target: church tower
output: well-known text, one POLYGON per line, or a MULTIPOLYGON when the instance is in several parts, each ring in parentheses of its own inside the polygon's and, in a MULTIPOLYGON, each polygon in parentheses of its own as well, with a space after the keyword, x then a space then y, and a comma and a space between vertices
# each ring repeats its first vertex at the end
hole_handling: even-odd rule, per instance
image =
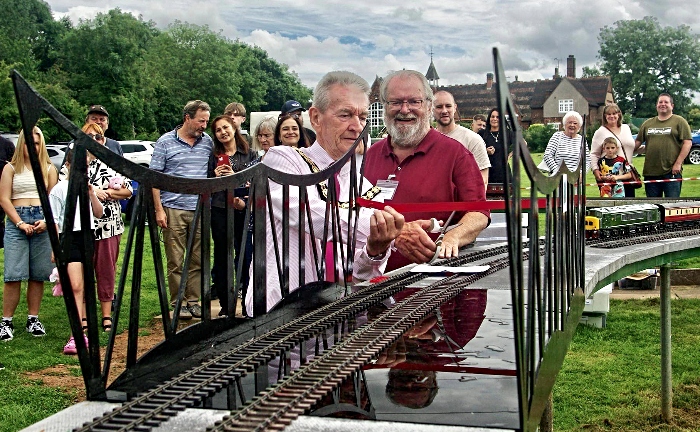
POLYGON ((436 88, 438 85, 439 77, 434 64, 433 61, 433 57, 432 46, 431 48, 431 53, 430 51, 431 59, 430 64, 427 72, 425 76, 431 86, 431 87, 436 88))

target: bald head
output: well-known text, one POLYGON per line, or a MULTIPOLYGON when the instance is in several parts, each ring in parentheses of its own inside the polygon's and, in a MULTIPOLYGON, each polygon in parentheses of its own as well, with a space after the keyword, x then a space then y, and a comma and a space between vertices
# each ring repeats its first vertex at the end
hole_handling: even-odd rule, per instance
POLYGON ((439 130, 444 133, 450 133, 456 126, 454 118, 457 110, 457 106, 451 93, 444 91, 439 91, 434 94, 433 109, 433 115, 438 125, 439 130))

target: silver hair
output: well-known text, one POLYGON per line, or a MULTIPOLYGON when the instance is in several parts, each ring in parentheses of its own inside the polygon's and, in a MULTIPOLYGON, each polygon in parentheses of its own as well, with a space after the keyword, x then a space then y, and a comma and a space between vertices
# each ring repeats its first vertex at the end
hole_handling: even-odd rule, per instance
POLYGON ((211 108, 206 102, 199 100, 188 101, 183 110, 183 120, 186 115, 191 119, 194 119, 198 111, 201 110, 208 112, 211 112, 211 108))
POLYGON ((400 70, 389 73, 382 81, 380 85, 380 100, 383 104, 387 103, 388 86, 391 80, 397 77, 416 77, 421 81, 423 88, 423 98, 430 103, 433 101, 433 91, 428 81, 422 73, 414 70, 400 70))
POLYGON ((258 138, 258 134, 264 131, 268 131, 274 135, 277 123, 277 117, 271 116, 266 116, 256 125, 253 136, 253 146, 254 150, 262 150, 262 146, 261 146, 258 138))
POLYGON ((326 112, 331 103, 330 88, 335 85, 339 85, 347 87, 353 86, 359 89, 369 98, 371 88, 368 82, 358 75, 354 73, 346 71, 333 71, 324 75, 315 87, 313 99, 313 106, 317 108, 320 112, 326 112))
POLYGON ((583 121, 582 117, 578 112, 574 111, 570 111, 566 113, 565 114, 562 120, 562 124, 565 125, 567 121, 570 117, 574 117, 578 122, 579 126, 579 128, 583 126, 583 121))

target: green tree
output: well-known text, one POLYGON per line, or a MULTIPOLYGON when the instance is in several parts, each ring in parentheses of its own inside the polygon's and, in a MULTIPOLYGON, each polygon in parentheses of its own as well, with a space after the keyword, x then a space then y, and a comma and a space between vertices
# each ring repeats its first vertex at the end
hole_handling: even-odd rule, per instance
POLYGON ((604 75, 602 71, 596 66, 591 67, 585 66, 584 65, 582 72, 582 78, 586 78, 602 76, 604 75))
POLYGON ((689 108, 688 113, 686 118, 689 124, 693 130, 700 129, 700 105, 696 104, 692 104, 689 108))
POLYGON ((291 99, 299 101, 303 105, 307 105, 312 95, 312 91, 301 84, 297 76, 291 73, 286 65, 281 64, 270 58, 265 51, 257 47, 249 47, 249 54, 258 60, 259 64, 258 77, 266 83, 266 89, 265 104, 259 107, 259 111, 268 111, 279 110, 286 101, 291 99))
POLYGON ((151 92, 151 99, 154 103, 155 126, 159 134, 171 130, 182 121, 182 107, 190 100, 199 99, 207 102, 212 107, 212 114, 217 115, 222 112, 227 104, 235 100, 245 102, 239 93, 241 88, 241 78, 237 73, 236 57, 230 48, 230 42, 219 34, 213 32, 206 26, 199 26, 176 21, 155 39, 143 60, 144 79, 151 92))
MULTIPOLYGON (((222 113, 225 106, 232 101, 243 102, 249 111, 276 110, 289 98, 307 104, 312 94, 286 66, 270 58, 264 50, 228 39, 206 27, 176 21, 164 31, 158 30, 153 23, 115 9, 80 22, 74 28, 67 19, 53 20, 49 6, 43 0, 0 0, 3 13, 0 18, 0 130, 15 130, 19 129, 19 118, 9 72, 15 68, 49 101, 78 125, 82 125, 88 106, 97 102, 106 106, 110 113, 110 129, 119 139, 140 138, 156 138, 181 122, 182 108, 188 100, 201 99, 211 104, 213 116, 222 113)), ((52 121, 42 120, 41 125, 50 141, 67 138, 52 121)))
POLYGON ((612 26, 603 27, 599 35, 599 56, 602 72, 611 77, 617 101, 623 112, 630 112, 636 117, 650 117, 656 115, 655 103, 659 94, 665 91, 674 97, 675 113, 686 114, 692 93, 700 90, 700 43, 697 34, 692 33, 690 27, 683 25, 676 27, 661 27, 655 17, 646 17, 641 20, 628 20, 618 21, 612 26))
POLYGON ((523 138, 527 141, 529 150, 534 153, 544 151, 550 138, 557 130, 553 125, 535 124, 531 124, 528 129, 523 132, 523 138))
MULTIPOLYGON (((110 127, 121 139, 132 138, 135 130, 140 129, 142 124, 149 122, 144 117, 144 105, 148 103, 144 93, 149 90, 142 87, 141 71, 138 67, 151 41, 158 33, 154 23, 147 22, 114 8, 105 14, 98 14, 94 19, 83 21, 72 31, 67 33, 61 43, 61 50, 58 56, 60 66, 68 75, 68 86, 75 91, 76 98, 86 109, 89 105, 97 103, 104 105, 110 112, 110 127)), ((82 118, 73 120, 81 122, 82 118)))
POLYGON ((46 2, 39 0, 0 0, 0 9, 2 13, 0 17, 0 61, 14 65, 26 77, 33 77, 34 72, 48 70, 54 63, 53 54, 58 40, 70 27, 70 22, 66 19, 59 21, 53 19, 50 8, 46 2))

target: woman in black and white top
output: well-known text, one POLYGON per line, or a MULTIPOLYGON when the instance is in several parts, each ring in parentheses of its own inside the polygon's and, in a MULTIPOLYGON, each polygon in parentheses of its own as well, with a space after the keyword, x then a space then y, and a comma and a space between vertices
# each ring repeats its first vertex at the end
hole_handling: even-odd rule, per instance
MULTIPOLYGON (((564 129, 553 134, 548 143, 543 156, 543 162, 545 162, 550 172, 554 172, 558 170, 562 161, 570 171, 575 171, 579 164, 579 160, 581 155, 581 141, 582 137, 577 133, 580 131, 583 121, 581 115, 574 111, 570 111, 565 114, 562 121, 564 129)), ((587 163, 581 168, 587 169, 589 165, 587 163)), ((587 150, 585 153, 588 159, 589 153, 587 150)))
MULTIPOLYGON (((121 214, 121 206, 119 200, 131 198, 133 191, 131 182, 116 172, 105 163, 89 154, 88 175, 89 182, 93 187, 97 196, 104 208, 102 217, 96 219, 94 261, 98 298, 101 305, 103 331, 108 332, 112 330, 111 308, 114 292, 116 273, 116 263, 118 258, 120 238, 125 229, 121 214)), ((106 139, 100 126, 96 124, 89 123, 84 125, 82 130, 100 144, 105 145, 106 139)))

